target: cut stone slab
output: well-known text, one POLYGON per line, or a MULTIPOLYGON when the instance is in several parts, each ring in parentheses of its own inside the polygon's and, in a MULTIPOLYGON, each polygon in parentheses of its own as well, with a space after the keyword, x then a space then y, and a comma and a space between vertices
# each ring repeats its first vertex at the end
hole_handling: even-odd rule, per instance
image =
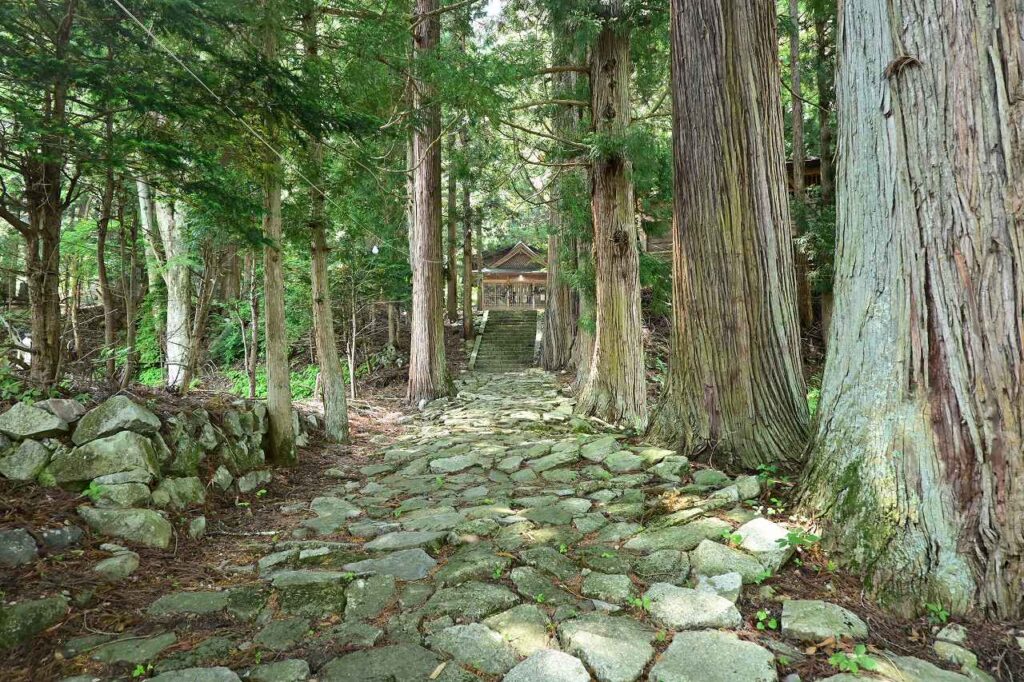
POLYGON ((205 501, 205 488, 198 477, 185 477, 183 478, 168 478, 163 480, 152 494, 152 500, 155 507, 162 508, 169 507, 176 510, 184 509, 196 505, 202 505, 205 501))
POLYGON ((151 604, 147 610, 147 615, 152 618, 163 618, 184 615, 205 615, 223 610, 228 604, 229 593, 225 591, 199 591, 195 592, 180 592, 164 595, 151 604))
POLYGON ((0 474, 9 479, 20 481, 29 481, 34 480, 50 461, 50 451, 41 443, 33 439, 25 439, 16 451, 0 460, 0 474))
POLYGON ((926 661, 913 657, 896 655, 891 652, 883 652, 883 655, 873 657, 879 665, 873 672, 879 675, 901 682, 967 682, 971 677, 942 669, 926 661))
POLYGON ((517 567, 511 571, 510 577, 515 586, 517 591, 531 601, 558 606, 573 603, 574 599, 571 595, 559 588, 553 581, 540 571, 531 567, 517 567))
POLYGON ((59 552, 79 543, 84 535, 83 530, 77 526, 73 525, 69 525, 55 528, 45 529, 39 532, 40 539, 45 547, 51 552, 59 552))
POLYGON ((426 548, 437 549, 444 544, 447 533, 440 531, 397 531, 382 535, 365 544, 364 548, 370 551, 392 551, 417 548, 426 548))
POLYGON ((523 562, 530 566, 541 569, 553 575, 560 580, 567 581, 579 574, 580 569, 573 561, 552 547, 547 546, 529 548, 521 552, 520 557, 523 562))
POLYGON ((656 634, 645 626, 629 617, 601 615, 589 615, 563 622, 557 629, 564 651, 580 658, 590 669, 599 682, 631 682, 639 678, 655 652, 650 643, 656 634))
POLYGON ((741 640, 732 633, 716 631, 677 632, 670 645, 652 668, 648 679, 652 682, 777 682, 774 654, 759 645, 741 640))
POLYGON ((346 599, 345 616, 346 620, 368 620, 374 618, 382 612, 396 595, 395 578, 389 575, 375 575, 365 578, 360 578, 353 581, 346 590, 346 599))
POLYGON ((136 482, 114 484, 100 484, 100 491, 94 502, 99 507, 117 507, 122 508, 141 507, 151 503, 151 494, 149 488, 145 484, 136 482))
POLYGON ((323 682, 395 682, 399 680, 428 680, 439 663, 437 656, 423 647, 412 644, 398 644, 353 653, 331 660, 318 672, 318 681, 323 682))
POLYGON ((314 617, 319 617, 343 613, 346 605, 345 590, 348 577, 345 573, 330 571, 295 570, 276 573, 271 584, 279 594, 281 610, 288 613, 314 617))
POLYGON ((378 558, 369 559, 344 565, 341 569, 360 575, 389 575, 399 580, 406 581, 412 581, 419 580, 427 576, 436 565, 436 561, 421 548, 398 551, 378 558))
POLYGON ((680 526, 674 526, 657 530, 645 532, 635 536, 624 545, 626 549, 644 552, 650 552, 666 549, 672 549, 684 551, 690 551, 708 538, 720 537, 723 531, 732 529, 731 524, 716 518, 702 518, 680 526))
POLYGON ((455 473, 480 464, 480 459, 477 455, 467 454, 462 454, 455 456, 431 460, 429 464, 430 470, 435 473, 455 473))
POLYGON ((24 601, 13 604, 0 604, 0 651, 14 647, 30 639, 63 619, 68 612, 68 600, 61 595, 47 598, 24 601))
POLYGON ((644 459, 638 455, 626 450, 623 450, 610 454, 604 461, 604 466, 611 471, 615 473, 625 473, 639 471, 644 468, 646 463, 644 459))
POLYGON ((310 507, 313 512, 317 514, 317 518, 304 520, 301 525, 312 530, 319 535, 327 535, 335 533, 342 529, 350 520, 361 515, 362 511, 346 500, 335 497, 317 497, 312 500, 310 507))
POLYGON ((93 440, 69 451, 57 451, 49 464, 49 469, 57 483, 84 482, 100 477, 127 471, 145 471, 153 477, 159 476, 159 468, 154 447, 148 438, 129 431, 124 431, 110 436, 93 440))
POLYGON ((535 653, 515 667, 503 678, 503 682, 590 682, 591 678, 581 661, 573 656, 559 651, 551 650, 543 650, 535 653))
POLYGON ((722 472, 714 469, 701 469, 693 472, 693 481, 695 485, 711 487, 721 487, 730 483, 730 478, 722 472))
POLYGON ((756 557, 768 570, 776 571, 787 561, 794 551, 792 547, 783 547, 778 541, 786 538, 789 531, 786 527, 771 521, 763 517, 758 517, 740 526, 736 531, 742 538, 740 548, 756 557))
POLYGON ((609 436, 598 439, 586 444, 580 450, 580 455, 585 459, 592 462, 603 462, 609 455, 620 450, 621 448, 617 439, 609 436))
POLYGON ((457 586, 442 588, 436 591, 424 606, 425 615, 439 616, 445 615, 468 620, 480 620, 496 612, 505 610, 516 604, 520 600, 513 592, 501 585, 470 581, 457 586))
POLYGON ((578 516, 573 519, 573 525, 581 532, 587 534, 599 530, 608 524, 608 521, 601 512, 593 512, 578 516))
POLYGON ((683 456, 673 455, 667 457, 657 464, 649 468, 649 473, 653 474, 663 481, 674 482, 680 482, 682 473, 689 469, 689 462, 687 458, 683 456))
POLYGON ((403 519, 401 526, 406 530, 434 532, 447 531, 455 528, 465 521, 465 514, 452 510, 429 514, 421 514, 414 518, 403 519))
POLYGON ((512 561, 506 556, 499 556, 495 548, 487 544, 466 545, 450 557, 445 565, 437 572, 436 577, 442 585, 450 586, 460 584, 469 580, 481 580, 493 578, 495 572, 504 573, 512 561))
POLYGON ((133 665, 145 664, 155 658, 164 650, 176 643, 177 639, 175 633, 163 633, 152 637, 144 638, 129 637, 102 645, 91 652, 90 657, 94 660, 109 664, 122 663, 133 665))
POLYGON ((27 438, 39 439, 62 434, 68 432, 68 424, 62 419, 40 408, 19 402, 6 412, 0 415, 0 432, 17 440, 23 440, 27 438))
POLYGON ((503 638, 500 634, 479 623, 464 625, 457 625, 443 629, 427 639, 427 645, 459 662, 487 673, 496 675, 505 673, 517 663, 517 653, 503 638))
POLYGON ((86 413, 85 407, 76 400, 70 399, 50 398, 50 399, 39 401, 33 406, 42 409, 58 417, 69 424, 74 423, 86 413))
POLYGON ((526 466, 538 473, 540 473, 558 467, 576 462, 580 456, 578 452, 566 450, 552 453, 528 462, 526 466))
POLYGON ((489 617, 483 621, 485 625, 501 635, 520 656, 529 656, 537 652, 548 648, 551 643, 551 636, 549 628, 550 620, 544 612, 537 606, 530 604, 524 604, 489 617))
POLYGON ((236 673, 225 667, 214 667, 210 668, 190 668, 162 673, 150 679, 150 682, 242 682, 236 673))
POLYGON ((698 576, 696 591, 706 592, 720 596, 734 603, 738 600, 742 590, 742 576, 738 573, 728 573, 709 577, 704 575, 698 576))
POLYGON ((713 576, 728 573, 739 573, 745 584, 754 582, 765 570, 761 563, 753 557, 741 551, 710 540, 703 540, 689 555, 691 570, 695 575, 713 576))
POLYGON ((309 631, 310 624, 308 620, 300 617, 272 621, 265 626, 254 639, 255 643, 261 647, 274 651, 286 651, 294 647, 306 636, 309 631))
POLYGON ((781 619, 781 635, 803 642, 815 643, 830 637, 849 637, 855 640, 865 640, 868 635, 868 628, 862 619, 852 612, 836 604, 815 600, 788 600, 783 603, 781 619))
POLYGON ((129 431, 145 435, 152 435, 159 431, 161 424, 158 418, 149 410, 135 403, 125 396, 118 395, 111 398, 87 413, 80 420, 72 436, 72 440, 75 445, 81 445, 98 438, 124 431, 129 431))
POLYGON ((309 679, 310 673, 310 666, 305 660, 297 659, 287 659, 282 661, 260 665, 250 670, 245 678, 251 682, 303 682, 309 679))
POLYGON ((595 571, 587 575, 582 584, 583 595, 614 604, 625 604, 633 592, 633 584, 627 575, 617 574, 607 574, 595 571))
POLYGON ((652 619, 666 627, 677 630, 689 630, 705 628, 737 628, 741 623, 741 616, 734 603, 716 594, 672 585, 665 583, 654 583, 643 596, 650 601, 649 611, 652 619))
POLYGON ((37 545, 33 537, 24 529, 14 529, 10 530, 0 531, 0 566, 11 567, 30 564, 36 560, 38 553, 37 545))
POLYGON ((674 584, 681 584, 686 581, 690 571, 689 558, 686 552, 670 549, 664 549, 653 552, 637 561, 635 568, 637 574, 648 582, 664 582, 674 584))
POLYGON ((164 549, 169 546, 172 535, 172 527, 166 519, 155 511, 147 509, 97 509, 86 506, 78 507, 78 513, 89 526, 98 533, 119 538, 142 545, 164 549))

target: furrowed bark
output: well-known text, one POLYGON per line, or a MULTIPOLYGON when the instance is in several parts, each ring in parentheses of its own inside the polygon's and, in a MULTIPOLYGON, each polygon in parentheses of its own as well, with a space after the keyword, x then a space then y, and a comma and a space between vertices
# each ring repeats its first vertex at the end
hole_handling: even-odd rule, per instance
POLYGON ((668 383, 651 435, 690 453, 708 451, 717 464, 753 467, 763 463, 799 461, 806 444, 808 421, 800 359, 791 233, 784 170, 783 130, 776 63, 776 5, 768 0, 739 0, 730 4, 707 0, 673 0, 671 24, 674 170, 673 281, 674 322, 668 383), (706 46, 699 53, 691 48, 697 43, 706 46))
MULTIPOLYGON (((472 301, 473 279, 473 226, 470 183, 468 177, 463 183, 462 189, 463 247, 462 261, 463 267, 462 300, 462 315, 463 337, 468 342, 474 339, 474 324, 472 301)), ((460 132, 460 142, 464 155, 468 156, 469 150, 468 130, 464 126, 460 132)))
POLYGON ((457 289, 456 247, 457 219, 457 181, 453 165, 453 161, 455 146, 455 134, 451 133, 449 137, 449 160, 447 176, 447 216, 446 265, 445 271, 446 283, 446 309, 448 320, 453 323, 458 320, 457 289))

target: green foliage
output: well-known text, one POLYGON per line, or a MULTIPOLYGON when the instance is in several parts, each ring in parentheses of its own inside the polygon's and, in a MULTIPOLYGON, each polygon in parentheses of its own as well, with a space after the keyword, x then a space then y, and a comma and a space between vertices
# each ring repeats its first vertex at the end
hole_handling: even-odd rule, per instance
POLYGON ((927 612, 929 622, 936 624, 943 624, 947 622, 950 614, 946 608, 939 602, 926 602, 924 605, 927 612))
POLYGON ((821 393, 820 388, 815 387, 808 389, 807 396, 806 396, 808 411, 811 418, 813 418, 817 413, 820 402, 821 393))
POLYGON ((89 486, 79 496, 88 498, 91 502, 96 503, 103 495, 106 491, 106 488, 102 485, 95 482, 97 481, 90 481, 89 486))
POLYGON ((725 543, 736 547, 741 544, 743 540, 742 534, 727 530, 721 532, 721 537, 727 542, 725 543))
MULTIPOLYGON (((302 369, 291 372, 290 381, 293 400, 301 400, 311 398, 315 392, 315 383, 319 368, 315 365, 308 365, 302 369)), ((223 374, 231 381, 229 392, 240 397, 249 397, 249 376, 244 370, 232 369, 226 369, 223 374)), ((257 367, 256 378, 256 398, 265 400, 267 389, 267 377, 265 367, 257 367)))
POLYGON ((778 627, 778 621, 769 611, 762 609, 757 611, 756 616, 756 623, 755 625, 758 630, 776 630, 778 627))
POLYGON ((786 536, 775 541, 782 548, 789 548, 800 549, 809 548, 820 542, 820 537, 816 535, 801 529, 789 531, 786 536))
POLYGON ((877 669, 877 662, 867 654, 867 647, 863 644, 858 644, 854 646, 852 653, 838 651, 832 654, 828 660, 829 664, 841 671, 850 673, 858 676, 861 669, 870 671, 877 669))
POLYGON ((5 356, 0 356, 0 400, 9 401, 34 402, 44 397, 44 391, 37 387, 25 383, 19 374, 15 373, 5 356))
POLYGON ((650 598, 646 596, 640 597, 631 597, 627 599, 627 604, 639 610, 645 611, 649 611, 651 606, 651 602, 650 598))

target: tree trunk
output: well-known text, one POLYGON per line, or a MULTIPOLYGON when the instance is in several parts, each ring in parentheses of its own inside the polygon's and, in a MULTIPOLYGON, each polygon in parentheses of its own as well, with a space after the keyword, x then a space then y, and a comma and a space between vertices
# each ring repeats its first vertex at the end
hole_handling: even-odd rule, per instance
POLYGON ((457 223, 457 180, 454 166, 455 134, 451 132, 449 147, 449 156, 447 184, 447 211, 446 276, 446 306, 448 321, 455 323, 458 319, 457 289, 456 245, 457 223))
POLYGON ((146 256, 146 271, 150 304, 150 311, 159 348, 162 350, 166 348, 166 331, 164 314, 160 299, 160 292, 165 294, 161 272, 165 259, 157 225, 155 192, 144 180, 140 179, 136 183, 139 207, 139 218, 143 231, 146 256))
POLYGON ((831 69, 826 67, 829 62, 829 50, 831 39, 827 21, 824 17, 818 17, 815 23, 815 28, 818 68, 816 74, 816 86, 818 93, 818 108, 819 128, 818 151, 820 162, 820 173, 821 203, 826 206, 832 203, 834 191, 831 113, 834 95, 834 80, 831 69))
MULTIPOLYGON (((441 173, 441 120, 436 88, 420 74, 415 86, 413 107, 417 114, 412 146, 413 172, 413 216, 410 243, 413 279, 410 361, 407 400, 413 405, 451 394, 453 387, 447 371, 445 356, 442 300, 441 199, 440 193, 441 173)), ((414 28, 414 51, 417 61, 421 61, 436 49, 440 40, 439 0, 416 0, 414 28)), ((422 72, 424 67, 417 64, 417 71, 422 72)))
POLYGON ((397 305, 393 302, 388 302, 387 307, 387 318, 388 346, 392 348, 396 348, 398 332, 398 312, 397 305))
MULTIPOLYGON (((793 198, 800 204, 806 203, 805 180, 805 150, 800 51, 800 0, 789 0, 790 19, 793 25, 793 31, 790 37, 790 86, 792 95, 791 124, 792 128, 793 198)), ((793 241, 796 282, 797 304, 801 331, 807 332, 814 325, 814 309, 809 276, 811 268, 807 257, 793 241)), ((803 226, 794 222, 794 237, 802 234, 803 226)))
POLYGON ((246 366, 249 383, 248 399, 255 399, 257 395, 257 371, 259 351, 259 312, 260 308, 259 285, 256 272, 256 255, 251 251, 246 254, 246 268, 248 275, 248 294, 250 311, 249 328, 250 339, 247 348, 246 366))
MULTIPOLYGON (((579 394, 577 412, 595 415, 608 422, 621 423, 642 431, 647 426, 646 382, 640 305, 639 260, 635 218, 631 160, 617 153, 609 152, 594 160, 592 184, 596 296, 596 322, 593 355, 590 373, 579 394)), ((629 20, 625 17, 622 0, 611 0, 607 7, 610 17, 606 17, 593 49, 591 68, 592 109, 596 134, 624 139, 630 127, 630 85, 631 73, 629 20)))
POLYGON ((673 277, 673 345, 666 392, 653 429, 655 436, 688 452, 711 451, 717 464, 755 467, 759 464, 800 460, 807 439, 808 419, 801 368, 790 223, 784 167, 783 125, 776 62, 776 19, 774 2, 755 0, 721 3, 716 0, 673 0, 671 24, 674 174, 673 277))
MULTIPOLYGON (((269 426, 265 449, 269 460, 278 466, 291 466, 297 463, 292 417, 292 403, 285 314, 281 199, 283 170, 281 160, 275 152, 268 149, 264 153, 264 204, 263 235, 265 239, 264 258, 265 353, 267 376, 267 410, 269 426)), ((268 63, 277 63, 276 4, 273 0, 264 0, 267 24, 263 31, 263 54, 268 63)), ((273 112, 268 110, 264 116, 266 138, 274 149, 279 147, 277 128, 273 112)))
POLYGON ((191 386, 191 382, 197 371, 200 356, 203 346, 203 339, 210 306, 214 297, 215 289, 220 278, 224 257, 222 253, 208 242, 203 248, 204 271, 196 301, 195 311, 192 321, 189 338, 190 342, 188 351, 186 355, 182 381, 179 389, 182 394, 187 393, 191 386))
MULTIPOLYGON (((575 338, 572 349, 572 365, 577 369, 572 388, 577 394, 589 379, 593 358, 594 338, 595 308, 593 294, 586 290, 578 290, 577 297, 579 313, 575 338)), ((576 248, 576 261, 577 273, 582 268, 592 268, 593 250, 591 239, 577 241, 576 248)))
POLYGON ((177 390, 182 389, 190 342, 191 300, 191 273, 188 264, 188 248, 184 237, 183 220, 180 203, 155 198, 155 219, 164 258, 162 272, 167 295, 165 331, 166 335, 165 355, 167 371, 167 386, 177 390))
MULTIPOLYGON (((471 200, 470 180, 466 178, 462 186, 463 258, 462 314, 463 338, 467 341, 473 341, 475 332, 472 302, 473 278, 473 222, 471 200)), ((464 156, 468 158, 469 148, 468 131, 464 126, 460 132, 460 141, 464 156)))
MULTIPOLYGON (((313 309, 313 331, 319 368, 321 394, 324 412, 325 436, 329 442, 348 443, 349 431, 344 376, 335 337, 328 267, 327 221, 325 208, 326 198, 319 188, 323 187, 323 141, 316 135, 310 140, 309 157, 309 173, 316 188, 311 188, 309 195, 309 227, 311 239, 311 282, 313 309)), ((313 64, 318 60, 317 13, 312 3, 305 22, 305 45, 307 57, 313 64)))
MULTIPOLYGON (((97 223, 97 272, 102 304, 104 325, 104 343, 106 378, 112 384, 115 380, 116 360, 115 356, 116 336, 115 307, 106 265, 106 245, 113 204, 115 185, 113 167, 108 165, 105 175, 104 186, 100 204, 100 211, 97 223)), ((108 117, 108 131, 112 130, 112 117, 108 117)))
MULTIPOLYGON (((139 218, 131 220, 130 227, 127 231, 127 239, 130 243, 128 266, 127 285, 125 289, 125 304, 126 356, 122 374, 119 385, 123 388, 128 386, 138 370, 139 356, 136 346, 137 342, 137 308, 140 300, 138 270, 138 230, 139 218)), ((122 240, 125 240, 126 226, 122 221, 122 240)), ((131 191, 125 188, 125 192, 131 191)))
POLYGON ((918 612, 924 602, 939 602, 955 615, 977 607, 990 615, 1011 620, 1024 617, 1024 397, 1024 231, 1020 222, 1020 179, 1024 170, 1024 56, 1019 31, 1024 15, 1019 3, 873 2, 846 3, 841 16, 837 105, 840 114, 835 311, 821 396, 819 428, 804 486, 804 506, 828 522, 833 543, 862 574, 873 592, 899 611, 918 612))

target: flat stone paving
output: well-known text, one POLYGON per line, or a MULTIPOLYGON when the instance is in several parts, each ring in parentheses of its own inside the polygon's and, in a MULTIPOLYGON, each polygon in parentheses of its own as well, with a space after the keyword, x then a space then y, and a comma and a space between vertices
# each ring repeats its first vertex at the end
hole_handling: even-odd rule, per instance
MULTIPOLYGON (((774 682, 784 668, 787 645, 761 646, 781 635, 756 630, 756 616, 733 605, 763 564, 776 570, 781 558, 770 542, 787 530, 763 519, 748 527, 769 545, 726 536, 756 516, 740 498, 758 495, 757 477, 733 478, 703 471, 694 485, 686 458, 656 447, 634 444, 572 414, 573 404, 548 373, 532 370, 500 375, 469 374, 461 383, 458 398, 433 402, 409 422, 407 432, 348 481, 311 501, 306 519, 290 537, 268 541, 264 556, 251 568, 252 583, 210 593, 170 593, 153 602, 146 628, 119 641, 65 643, 69 653, 82 649, 105 669, 89 679, 127 679, 136 665, 163 682, 254 680, 281 682, 404 681, 408 680, 549 682, 701 681, 774 682), (186 652, 173 647, 176 638, 207 627, 208 637, 186 652), (662 493, 674 489, 683 506, 669 514, 658 505, 662 493)), ((838 607, 814 609, 803 602, 799 618, 783 615, 782 634, 795 631, 794 646, 833 622, 862 637, 861 621, 838 607)))

